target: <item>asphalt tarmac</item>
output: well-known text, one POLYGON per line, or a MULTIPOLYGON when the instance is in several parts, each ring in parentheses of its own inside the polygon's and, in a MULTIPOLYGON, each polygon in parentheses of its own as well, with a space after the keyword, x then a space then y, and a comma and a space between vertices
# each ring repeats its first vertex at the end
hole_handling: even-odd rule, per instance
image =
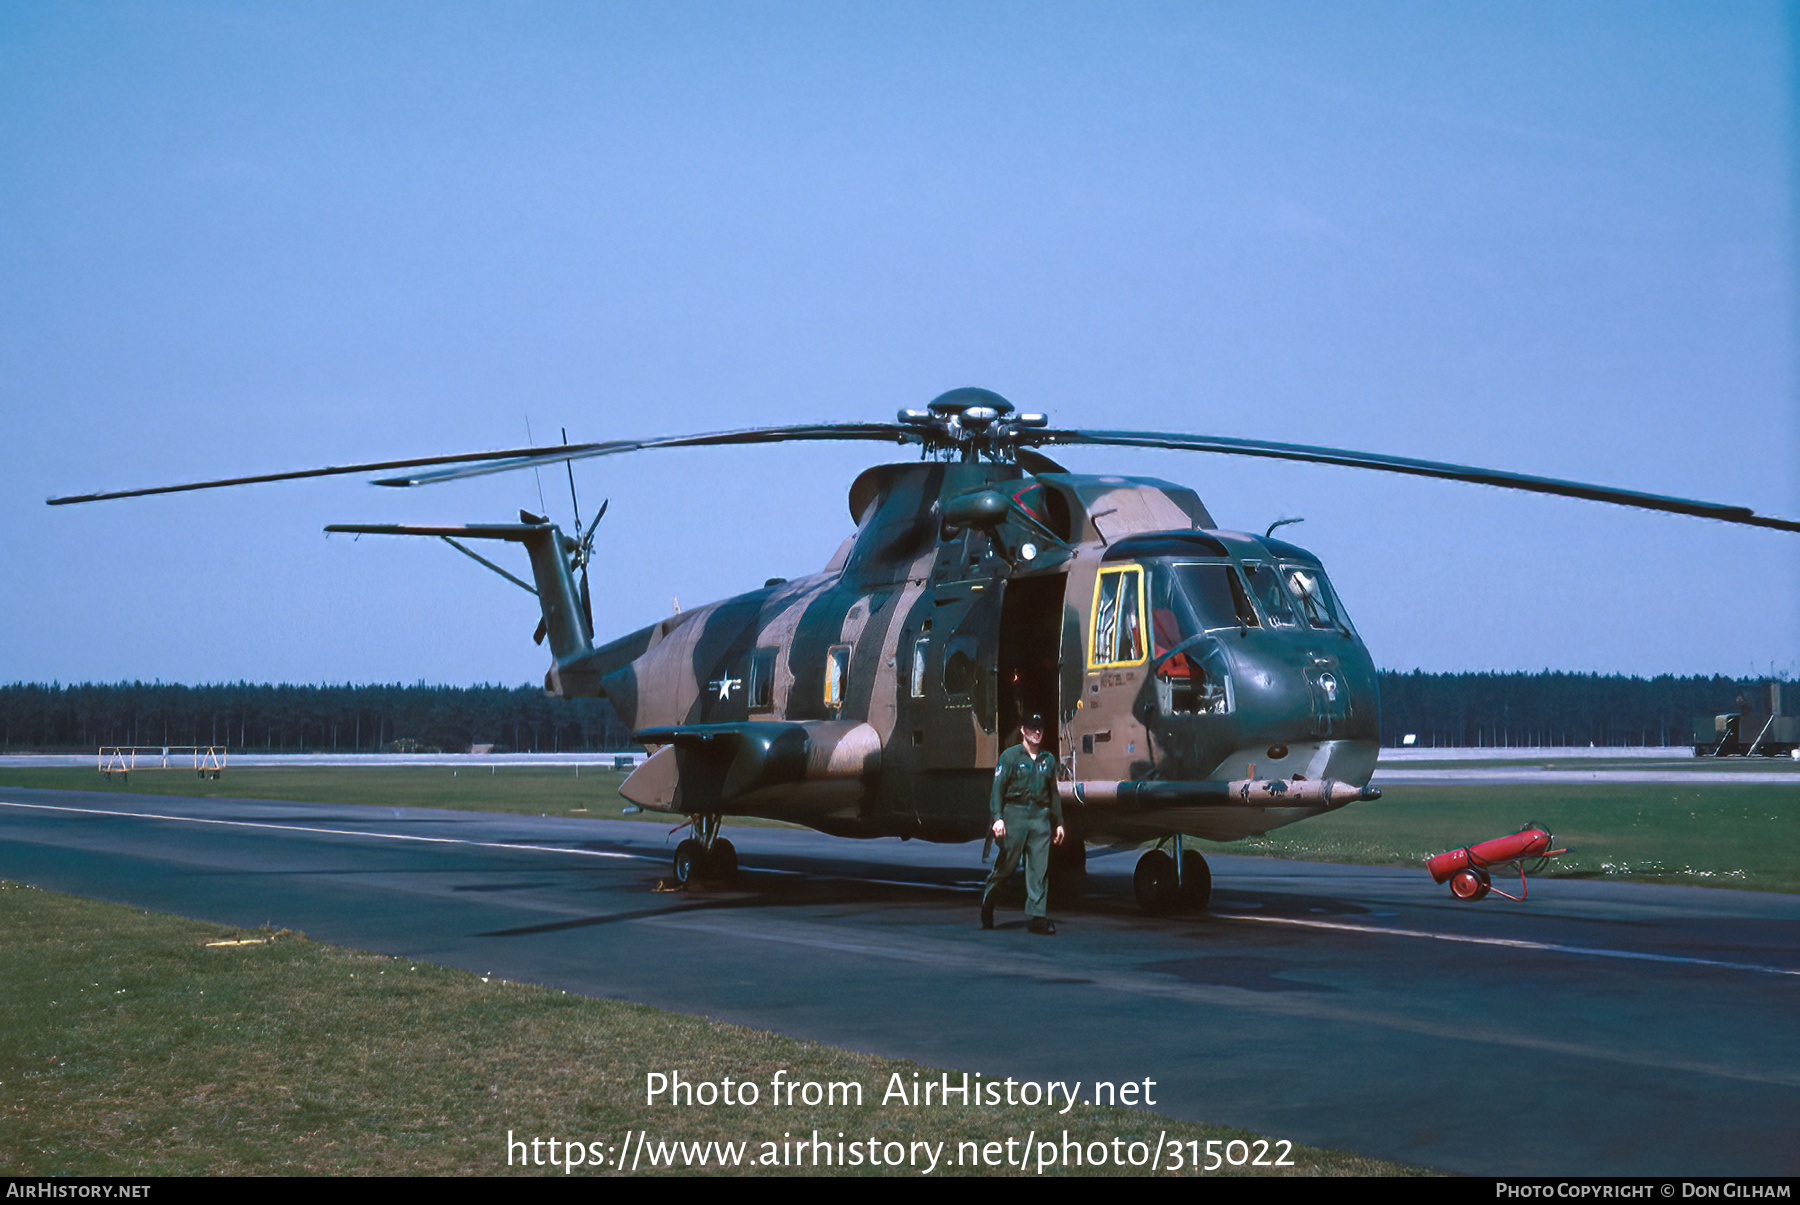
POLYGON ((410 809, 0 789, 0 878, 232 925, 294 927, 315 938, 724 1020, 995 1078, 1151 1082, 1157 1111, 1456 1172, 1503 1175, 1779 1175, 1800 1172, 1800 1029, 1800 896, 1556 879, 1534 879, 1529 901, 1456 902, 1421 871, 1212 856, 1216 890, 1210 914, 1151 919, 1135 911, 1130 853, 1091 857, 1088 894, 1056 909, 1059 936, 1028 936, 1016 904, 992 933, 975 925, 980 847, 845 841, 788 829, 728 828, 745 869, 736 892, 669 892, 666 825, 410 809))

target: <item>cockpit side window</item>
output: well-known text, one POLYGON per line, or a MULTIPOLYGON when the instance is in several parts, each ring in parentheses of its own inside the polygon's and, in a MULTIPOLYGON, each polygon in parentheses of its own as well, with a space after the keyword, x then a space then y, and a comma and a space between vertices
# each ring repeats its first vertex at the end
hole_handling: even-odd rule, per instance
POLYGON ((1262 626, 1242 581, 1233 565, 1218 563, 1191 563, 1159 566, 1152 589, 1152 611, 1159 635, 1163 627, 1171 627, 1183 638, 1201 631, 1229 628, 1247 628, 1262 626))
POLYGON ((1205 635, 1210 630, 1261 626, 1236 570, 1227 563, 1162 564, 1153 567, 1150 591, 1153 648, 1152 671, 1157 708, 1163 715, 1224 715, 1234 711, 1233 687, 1227 658, 1218 636, 1205 635))

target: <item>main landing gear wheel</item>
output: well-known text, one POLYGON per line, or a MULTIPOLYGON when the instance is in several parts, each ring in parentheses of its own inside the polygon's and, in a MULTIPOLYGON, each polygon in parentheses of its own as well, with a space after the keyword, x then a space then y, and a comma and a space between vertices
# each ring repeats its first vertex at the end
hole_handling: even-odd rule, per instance
POLYGON ((727 839, 720 837, 715 840, 711 849, 707 852, 704 877, 723 888, 731 888, 735 883, 739 865, 734 845, 727 839))
POLYGON ((1183 907, 1195 910, 1205 910, 1209 902, 1212 889, 1212 878, 1209 867, 1203 855, 1198 850, 1186 850, 1181 853, 1180 869, 1179 902, 1183 907))
POLYGON ((739 867, 738 857, 733 843, 722 837, 714 837, 710 849, 698 838, 686 838, 677 845, 673 859, 673 873, 676 883, 685 888, 705 885, 726 888, 734 886, 739 867))
POLYGON ((733 843, 719 835, 722 818, 717 814, 701 814, 694 817, 692 823, 694 836, 684 839, 677 845, 673 860, 673 873, 677 885, 689 888, 701 885, 728 888, 734 885, 739 867, 738 857, 733 843))
POLYGON ((1164 915, 1172 911, 1179 901, 1175 862, 1166 852, 1153 849, 1141 855, 1134 876, 1134 888, 1137 901, 1142 911, 1151 915, 1164 915))
POLYGON ((1491 881, 1488 872, 1480 867, 1466 867, 1453 875, 1450 880, 1450 888, 1456 898, 1470 901, 1482 899, 1490 893, 1491 881))
POLYGON ((677 845, 673 858, 673 873, 676 883, 684 887, 692 886, 701 875, 706 858, 706 848, 697 840, 689 838, 683 840, 677 845))

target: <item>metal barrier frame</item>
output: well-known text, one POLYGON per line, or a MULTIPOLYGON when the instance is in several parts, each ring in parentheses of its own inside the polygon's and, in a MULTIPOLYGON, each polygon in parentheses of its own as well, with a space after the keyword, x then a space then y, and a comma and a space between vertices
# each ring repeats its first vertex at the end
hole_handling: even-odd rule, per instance
POLYGON ((226 746, 211 745, 207 746, 100 746, 97 755, 97 771, 109 778, 117 772, 127 781, 132 770, 170 769, 170 755, 192 755, 191 768, 202 778, 220 778, 227 765, 228 751, 226 746), (139 754, 149 755, 145 764, 138 763, 139 754), (160 758, 160 764, 148 764, 150 757, 160 758))

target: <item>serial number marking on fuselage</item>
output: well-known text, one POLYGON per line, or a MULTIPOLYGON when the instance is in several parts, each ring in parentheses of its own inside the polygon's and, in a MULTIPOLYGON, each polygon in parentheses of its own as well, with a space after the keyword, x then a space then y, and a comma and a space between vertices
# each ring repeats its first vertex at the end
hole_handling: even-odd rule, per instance
POLYGON ((1521 950, 1688 965, 1789 976, 1800 976, 1800 969, 1647 952, 1564 945, 1523 939, 1496 938, 1360 925, 1286 917, 1214 912, 1214 916, 1223 919, 1289 925, 1378 936, 1424 939, 1464 944, 1482 945, 1521 950))
POLYGON ((93 809, 64 806, 0 801, 0 807, 177 822, 253 828, 321 834, 458 845, 483 848, 545 852, 618 859, 661 860, 647 855, 510 842, 475 841, 467 839, 388 833, 375 830, 341 830, 312 826, 129 812, 106 809, 93 809))

